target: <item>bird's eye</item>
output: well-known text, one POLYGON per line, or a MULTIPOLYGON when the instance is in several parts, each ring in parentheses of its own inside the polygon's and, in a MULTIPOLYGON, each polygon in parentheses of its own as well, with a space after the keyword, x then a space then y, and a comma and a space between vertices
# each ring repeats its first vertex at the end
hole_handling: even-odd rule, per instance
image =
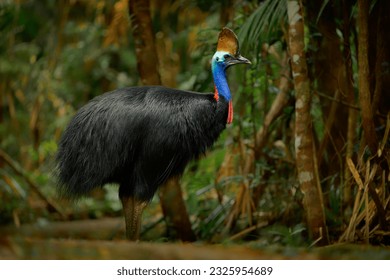
POLYGON ((230 58, 230 55, 229 54, 225 54, 224 57, 226 59, 230 58))

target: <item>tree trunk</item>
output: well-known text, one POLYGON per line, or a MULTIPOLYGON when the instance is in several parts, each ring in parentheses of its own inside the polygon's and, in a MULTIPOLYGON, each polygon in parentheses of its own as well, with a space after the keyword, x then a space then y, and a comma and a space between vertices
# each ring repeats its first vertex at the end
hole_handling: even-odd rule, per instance
MULTIPOLYGON (((343 52, 347 86, 346 91, 346 97, 348 104, 355 105, 356 103, 354 92, 354 82, 352 64, 352 58, 350 41, 351 27, 352 29, 350 14, 352 7, 351 0, 343 0, 342 4, 343 22, 343 29, 344 45, 343 52)), ((355 141, 356 141, 357 113, 354 109, 350 108, 348 110, 348 124, 347 135, 345 159, 351 158, 353 157, 355 141)), ((347 164, 345 164, 344 171, 344 179, 343 202, 345 207, 347 208, 351 207, 353 202, 352 197, 352 176, 347 164)))
POLYGON ((160 202, 167 226, 168 230, 168 235, 171 237, 176 237, 183 241, 188 242, 192 242, 196 240, 196 236, 192 230, 191 223, 189 219, 185 205, 182 197, 182 193, 180 184, 178 176, 169 180, 161 189, 159 194, 160 202), (173 233, 170 229, 174 229, 173 233))
MULTIPOLYGON (((336 31, 337 29, 335 14, 332 5, 329 4, 324 7, 322 1, 309 1, 307 4, 308 10, 307 14, 310 21, 311 31, 312 34, 320 34, 320 36, 311 36, 311 42, 314 47, 312 52, 313 68, 314 68, 313 75, 316 79, 316 89, 323 94, 329 96, 329 98, 320 97, 320 102, 324 124, 324 136, 319 146, 317 155, 320 174, 324 177, 342 174, 343 166, 343 159, 342 155, 345 148, 345 139, 347 138, 348 116, 348 109, 335 100, 346 101, 347 83, 345 68, 342 51, 340 47, 341 41, 336 31)), ((336 184, 340 185, 343 181, 341 176, 337 176, 336 184)))
MULTIPOLYGON (((150 5, 149 0, 129 0, 129 13, 131 21, 137 59, 137 66, 141 80, 144 85, 161 85, 161 80, 159 70, 158 59, 150 12, 150 5)), ((173 178, 164 185, 160 194, 160 201, 162 209, 168 225, 172 225, 180 238, 184 241, 195 241, 195 236, 191 228, 191 224, 187 212, 182 196, 180 185, 177 178, 173 178)))
MULTIPOLYGON (((387 34, 388 32, 384 26, 389 26, 390 22, 390 18, 388 15, 390 8, 390 1, 385 1, 384 0, 376 2, 370 17, 372 26, 370 30, 376 35, 375 41, 370 41, 370 43, 376 51, 375 62, 373 70, 372 80, 375 84, 373 87, 372 96, 372 111, 375 123, 377 127, 381 126, 385 126, 385 117, 381 120, 375 116, 377 112, 385 116, 390 110, 390 99, 386 95, 390 86, 390 39, 387 34)), ((379 133, 379 138, 383 138, 383 128, 379 133)))
POLYGON ((358 0, 358 28, 359 32, 358 41, 358 61, 359 69, 358 67, 359 85, 359 99, 361 110, 363 131, 365 140, 372 154, 377 153, 378 143, 373 119, 372 102, 372 97, 370 88, 369 55, 369 45, 368 22, 369 11, 370 5, 368 0, 358 0))
POLYGON ((312 121, 310 113, 311 102, 310 81, 309 81, 305 54, 304 49, 304 26, 303 19, 302 2, 297 0, 288 0, 287 6, 289 25, 289 36, 288 43, 290 54, 290 60, 295 90, 296 98, 295 111, 296 109, 295 138, 295 142, 296 162, 300 187, 304 195, 304 206, 306 211, 308 228, 310 237, 318 242, 317 244, 327 244, 328 240, 326 228, 322 194, 317 178, 318 174, 315 168, 315 162, 314 158, 316 154, 313 143, 313 134, 312 121))
POLYGON ((137 66, 140 78, 144 85, 160 85, 161 81, 159 73, 159 67, 154 35, 152 28, 152 22, 150 12, 150 5, 149 0, 129 0, 129 13, 131 21, 137 60, 137 66))

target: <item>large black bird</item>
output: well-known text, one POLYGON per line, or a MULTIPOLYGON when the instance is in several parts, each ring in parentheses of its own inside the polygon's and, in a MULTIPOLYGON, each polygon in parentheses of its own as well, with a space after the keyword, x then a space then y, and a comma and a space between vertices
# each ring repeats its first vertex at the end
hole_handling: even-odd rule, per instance
POLYGON ((249 60, 240 55, 238 41, 234 32, 227 28, 223 28, 219 35, 216 54, 212 57, 211 65, 215 86, 215 92, 206 94, 157 86, 129 87, 112 91, 95 98, 79 110, 70 122, 61 138, 56 159, 60 193, 72 198, 83 196, 93 189, 111 183, 119 183, 119 196, 123 206, 126 225, 126 237, 131 240, 138 240, 143 208, 152 198, 158 187, 172 177, 182 174, 189 161, 202 155, 216 140, 227 124, 232 122, 233 113, 231 97, 225 73, 226 69, 232 65, 243 63, 250 64, 249 60))

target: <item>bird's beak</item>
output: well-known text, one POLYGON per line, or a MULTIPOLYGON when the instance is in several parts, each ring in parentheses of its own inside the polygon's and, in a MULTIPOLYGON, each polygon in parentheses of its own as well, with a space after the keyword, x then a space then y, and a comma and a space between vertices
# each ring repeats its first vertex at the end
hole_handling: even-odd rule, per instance
POLYGON ((248 60, 248 59, 244 57, 239 54, 237 56, 232 59, 231 59, 228 61, 226 63, 227 66, 231 66, 237 64, 251 64, 250 60, 248 60))

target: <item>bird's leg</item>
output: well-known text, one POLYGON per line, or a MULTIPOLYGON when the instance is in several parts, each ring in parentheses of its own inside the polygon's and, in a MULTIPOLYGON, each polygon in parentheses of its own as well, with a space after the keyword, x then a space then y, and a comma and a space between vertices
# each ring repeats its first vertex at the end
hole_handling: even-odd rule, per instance
POLYGON ((126 237, 128 240, 135 241, 139 240, 140 231, 141 227, 141 221, 143 210, 147 204, 147 202, 139 200, 131 196, 120 196, 124 212, 126 228, 126 237))

